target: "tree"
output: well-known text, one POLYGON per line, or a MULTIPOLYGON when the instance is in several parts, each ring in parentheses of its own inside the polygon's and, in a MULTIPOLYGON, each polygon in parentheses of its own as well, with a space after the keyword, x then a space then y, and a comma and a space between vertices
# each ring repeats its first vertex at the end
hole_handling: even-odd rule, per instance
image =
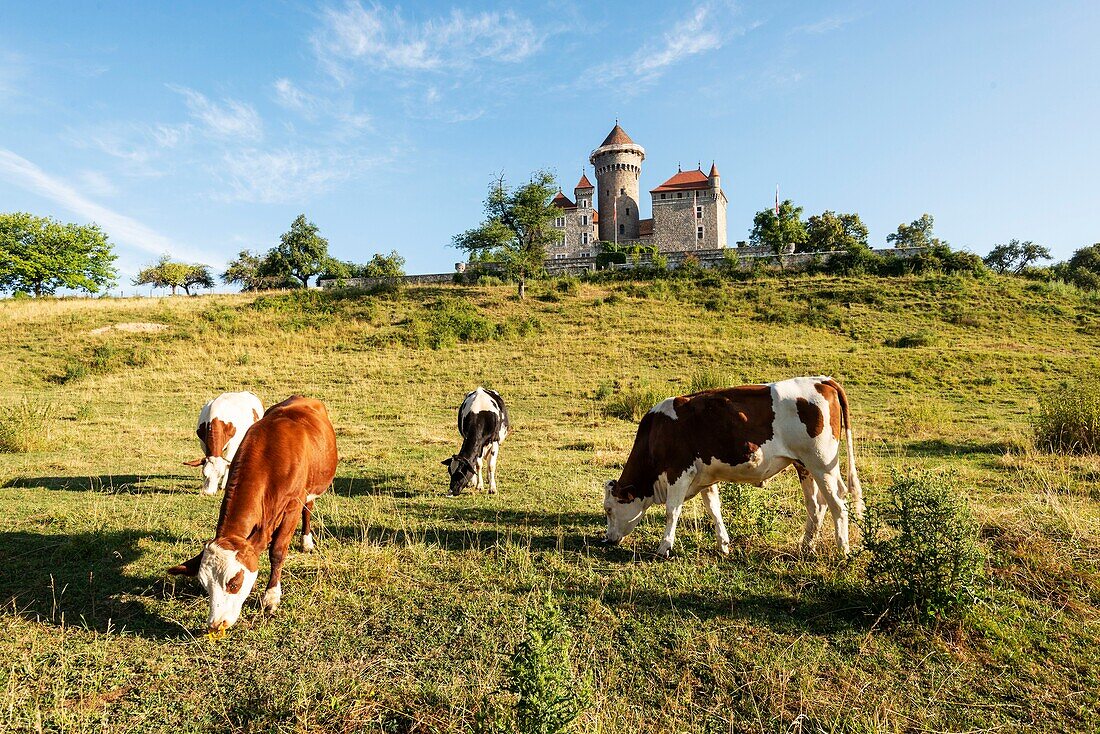
POLYGON ((167 253, 161 257, 157 264, 143 268, 133 281, 134 285, 151 285, 155 288, 171 288, 172 295, 176 295, 177 289, 182 287, 187 295, 191 295, 191 287, 212 288, 215 284, 209 265, 191 264, 173 261, 167 253))
POLYGON ((909 225, 899 224, 896 232, 887 236, 887 242, 893 243, 896 248, 902 249, 911 248, 946 247, 947 243, 933 236, 934 217, 926 213, 909 225))
POLYGON ((806 241, 807 235, 805 227, 801 219, 803 209, 794 205, 788 198, 780 204, 778 217, 773 208, 760 210, 754 217, 753 227, 749 241, 752 246, 764 247, 776 254, 781 254, 798 251, 806 241))
POLYGON ((986 266, 995 271, 1002 274, 1010 271, 1016 274, 1021 273, 1026 267, 1039 260, 1048 260, 1052 257, 1050 249, 1029 241, 1023 242, 1013 238, 1006 244, 997 244, 983 260, 986 266))
POLYGON ((113 264, 117 258, 105 233, 96 225, 64 224, 47 217, 37 217, 27 213, 0 214, 0 290, 33 294, 37 297, 54 294, 58 288, 69 288, 94 293, 113 284, 118 274, 113 264))
POLYGON ((263 275, 265 257, 246 249, 239 252, 237 258, 229 263, 220 277, 225 284, 238 285, 245 291, 254 291, 292 287, 296 284, 289 275, 279 276, 271 276, 263 275))
POLYGON ((405 276, 404 268, 406 261, 397 251, 391 251, 390 255, 376 254, 361 268, 359 277, 372 278, 388 278, 405 276))
POLYGON ((561 210, 550 202, 559 190, 553 176, 545 171, 536 171, 529 182, 515 189, 507 187, 503 175, 491 184, 485 204, 485 221, 478 227, 454 236, 452 245, 474 256, 487 256, 501 264, 506 275, 517 279, 519 299, 525 297, 527 279, 543 272, 547 246, 556 241, 560 236, 552 226, 553 219, 561 215, 561 210))
POLYGON ((857 214, 837 214, 831 211, 826 211, 821 214, 809 217, 805 225, 806 239, 804 243, 797 251, 804 252, 836 252, 868 247, 868 230, 857 214))
POLYGON ((290 276, 300 281, 302 287, 308 287, 310 278, 322 273, 330 263, 328 252, 328 240, 318 234, 318 227, 301 213, 294 221, 289 231, 283 234, 279 245, 268 252, 259 271, 261 276, 269 278, 281 278, 290 276))

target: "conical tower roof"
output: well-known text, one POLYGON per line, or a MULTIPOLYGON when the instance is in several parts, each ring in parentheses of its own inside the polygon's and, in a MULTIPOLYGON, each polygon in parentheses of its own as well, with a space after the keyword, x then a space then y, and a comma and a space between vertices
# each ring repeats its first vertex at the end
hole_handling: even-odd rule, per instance
POLYGON ((579 181, 575 187, 575 189, 594 188, 593 184, 589 180, 583 172, 579 181))
POLYGON ((619 144, 634 144, 634 142, 617 122, 600 147, 619 144))
POLYGON ((717 177, 720 175, 717 168, 715 163, 713 161, 708 177, 717 177))

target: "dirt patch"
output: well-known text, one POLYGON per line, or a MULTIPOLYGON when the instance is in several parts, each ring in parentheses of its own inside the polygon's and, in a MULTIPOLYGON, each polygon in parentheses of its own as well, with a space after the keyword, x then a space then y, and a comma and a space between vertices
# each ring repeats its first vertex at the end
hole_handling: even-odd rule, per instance
POLYGON ((113 330, 116 331, 132 333, 154 333, 163 331, 168 329, 169 325, 149 322, 126 322, 97 328, 90 331, 89 334, 96 335, 107 333, 113 330))

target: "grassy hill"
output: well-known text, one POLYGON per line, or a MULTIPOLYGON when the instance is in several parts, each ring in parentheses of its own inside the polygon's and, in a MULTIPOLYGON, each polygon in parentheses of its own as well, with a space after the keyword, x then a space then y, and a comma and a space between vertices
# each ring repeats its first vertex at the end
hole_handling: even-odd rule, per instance
POLYGON ((0 302, 0 407, 44 418, 45 440, 26 453, 0 454, 0 493, 6 516, 0 540, 0 728, 34 731, 468 731, 488 700, 508 701, 499 691, 528 614, 549 593, 572 633, 572 665, 593 683, 594 700, 577 723, 581 731, 1082 731, 1100 728, 1100 459, 1043 455, 1031 448, 1029 417, 1042 393, 1100 370, 1100 302, 1075 291, 1011 279, 903 278, 882 280, 796 277, 721 287, 672 282, 536 287, 534 298, 519 304, 510 288, 418 287, 395 293, 341 298, 317 293, 150 299, 0 302), (863 554, 838 563, 829 531, 814 556, 797 552, 804 512, 796 476, 785 473, 763 488, 722 489, 734 550, 720 559, 699 500, 687 505, 673 560, 653 560, 664 521, 659 507, 619 549, 602 548, 601 486, 624 462, 636 425, 608 414, 608 405, 687 392, 699 384, 756 382, 821 372, 839 378, 850 394, 864 492, 872 505, 898 467, 949 470, 979 522, 989 570, 976 604, 959 620, 932 625, 893 620, 868 601, 863 554), (196 581, 166 579, 164 569, 193 555, 212 535, 220 499, 199 496, 198 473, 180 464, 198 455, 193 423, 203 402, 223 390, 251 389, 268 405, 299 392, 328 403, 342 456, 334 489, 317 502, 314 555, 292 552, 285 567, 283 604, 276 618, 262 618, 253 597, 237 627, 220 643, 201 637, 207 603, 196 581), (515 427, 500 454, 500 494, 447 498, 443 460, 458 448, 454 414, 463 394, 478 384, 494 387, 507 399, 515 427), (168 327, 156 333, 90 332, 105 325, 150 322, 168 327))

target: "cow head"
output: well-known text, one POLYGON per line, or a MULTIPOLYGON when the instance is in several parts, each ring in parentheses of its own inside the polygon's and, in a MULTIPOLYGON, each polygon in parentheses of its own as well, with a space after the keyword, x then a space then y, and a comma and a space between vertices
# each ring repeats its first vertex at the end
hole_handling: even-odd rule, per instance
POLYGON ((258 558, 256 552, 243 539, 221 538, 207 543, 201 553, 183 564, 168 569, 168 574, 196 576, 208 594, 209 608, 208 628, 212 632, 220 632, 234 625, 240 616, 243 603, 250 593, 258 575, 258 558))
POLYGON ((450 495, 458 495, 465 489, 475 486, 477 481, 477 470, 473 463, 468 459, 457 454, 440 462, 447 467, 450 475, 450 495))
POLYGON ((615 546, 636 527, 648 507, 652 502, 652 498, 637 498, 621 499, 616 480, 610 480, 604 486, 604 510, 608 523, 604 542, 615 546))
POLYGON ((207 456, 195 460, 184 462, 184 465, 195 467, 201 466, 203 478, 201 492, 205 495, 214 495, 219 489, 224 489, 228 478, 230 462, 221 456, 207 456))

